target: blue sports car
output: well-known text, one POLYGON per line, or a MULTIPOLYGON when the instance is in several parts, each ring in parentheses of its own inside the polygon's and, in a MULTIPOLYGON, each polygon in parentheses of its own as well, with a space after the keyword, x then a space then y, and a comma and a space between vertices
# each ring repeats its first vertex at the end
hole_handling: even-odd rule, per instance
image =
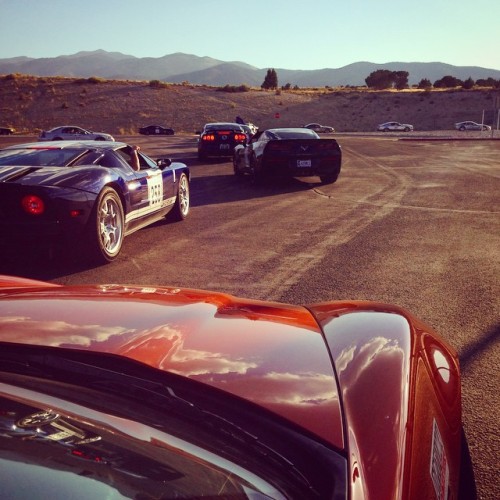
POLYGON ((184 164, 165 159, 154 160, 130 145, 119 142, 71 141, 15 145, 0 150, 0 232, 13 241, 31 239, 35 241, 61 239, 73 242, 81 240, 86 255, 99 262, 110 262, 118 256, 125 236, 168 215, 171 219, 182 220, 189 214, 190 200, 189 194, 190 174, 189 168, 184 164))

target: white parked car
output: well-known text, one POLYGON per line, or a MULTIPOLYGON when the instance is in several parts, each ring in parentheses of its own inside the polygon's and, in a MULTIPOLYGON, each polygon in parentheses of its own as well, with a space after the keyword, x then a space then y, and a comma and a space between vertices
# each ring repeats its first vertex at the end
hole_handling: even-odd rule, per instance
POLYGON ((413 125, 409 124, 405 124, 393 121, 389 122, 386 122, 378 125, 377 127, 377 131, 389 132, 390 131, 398 131, 409 132, 414 130, 414 129, 413 125))
POLYGON ((460 131, 473 130, 482 131, 487 130, 485 131, 491 130, 491 127, 487 125, 478 123, 471 121, 464 121, 455 124, 455 129, 459 130, 460 131))
POLYGON ((42 131, 38 139, 40 141, 74 140, 87 140, 110 141, 114 141, 115 139, 112 135, 101 132, 95 132, 87 130, 77 126, 60 126, 47 131, 42 131))

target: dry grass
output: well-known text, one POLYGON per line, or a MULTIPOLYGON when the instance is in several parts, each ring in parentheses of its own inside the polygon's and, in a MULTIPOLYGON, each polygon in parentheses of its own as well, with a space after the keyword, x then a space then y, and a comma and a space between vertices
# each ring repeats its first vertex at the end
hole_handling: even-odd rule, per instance
POLYGON ((450 130, 455 122, 468 119, 480 122, 485 109, 486 123, 492 121, 493 109, 500 92, 489 89, 430 91, 413 90, 403 91, 369 91, 365 89, 304 89, 296 91, 263 91, 255 88, 247 92, 224 92, 214 87, 185 85, 162 85, 156 89, 147 82, 133 81, 110 81, 97 79, 47 78, 11 75, 0 79, 0 126, 13 126, 16 130, 33 133, 59 125, 72 124, 95 130, 118 134, 135 134, 141 125, 160 124, 173 127, 177 133, 192 133, 208 121, 233 121, 237 114, 263 128, 278 126, 297 126, 314 121, 333 126, 340 132, 354 132, 373 131, 377 123, 392 120, 412 123, 417 131, 450 130))

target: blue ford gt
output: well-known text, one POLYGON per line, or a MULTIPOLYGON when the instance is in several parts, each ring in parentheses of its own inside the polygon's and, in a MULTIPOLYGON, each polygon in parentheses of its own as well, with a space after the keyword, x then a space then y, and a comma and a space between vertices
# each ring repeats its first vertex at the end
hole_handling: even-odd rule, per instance
POLYGON ((118 256, 125 236, 166 216, 173 219, 182 220, 189 214, 190 200, 189 194, 190 170, 185 164, 165 159, 154 160, 127 144, 119 142, 71 141, 57 141, 49 143, 35 143, 15 145, 0 150, 0 230, 11 241, 28 239, 43 240, 63 239, 73 242, 80 240, 87 255, 100 262, 110 262, 118 256), (139 170, 136 165, 133 161, 135 154, 138 158, 139 170))

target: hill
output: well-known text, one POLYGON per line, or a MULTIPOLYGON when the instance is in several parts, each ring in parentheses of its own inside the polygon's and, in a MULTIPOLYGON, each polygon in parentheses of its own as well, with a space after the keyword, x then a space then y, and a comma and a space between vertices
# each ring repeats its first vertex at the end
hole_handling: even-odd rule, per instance
MULTIPOLYGON (((148 57, 140 58, 120 53, 98 50, 50 58, 36 58, 20 57, 0 59, 0 74, 6 75, 16 73, 39 76, 98 77, 109 79, 158 80, 173 83, 189 82, 193 84, 203 84, 216 86, 245 84, 251 86, 261 86, 268 68, 258 68, 239 61, 225 61, 181 53, 172 54, 157 58, 148 57)), ((435 62, 427 63, 409 62, 392 62, 381 64, 369 62, 358 62, 339 68, 328 68, 313 70, 292 70, 284 68, 276 68, 280 86, 289 83, 293 86, 305 87, 346 86, 360 86, 365 84, 365 78, 376 70, 405 71, 409 72, 409 85, 415 85, 425 78, 433 82, 449 75, 464 81, 470 77, 474 80, 491 78, 500 79, 500 70, 472 66, 464 67, 435 62)))
POLYGON ((9 75, 0 79, 0 125, 31 133, 61 125, 72 124, 95 130, 119 134, 134 134, 141 125, 156 124, 171 126, 178 132, 193 133, 208 121, 232 121, 238 115, 262 128, 281 126, 297 126, 314 121, 333 126, 340 132, 353 132, 373 131, 378 123, 390 120, 412 123, 416 130, 451 130, 455 122, 470 119, 480 122, 485 111, 485 122, 492 124, 495 106, 500 100, 500 93, 491 89, 376 91, 349 89, 335 89, 284 91, 264 91, 256 88, 245 92, 226 92, 223 87, 216 87, 175 84, 152 86, 149 82, 113 80, 20 76, 9 75))

